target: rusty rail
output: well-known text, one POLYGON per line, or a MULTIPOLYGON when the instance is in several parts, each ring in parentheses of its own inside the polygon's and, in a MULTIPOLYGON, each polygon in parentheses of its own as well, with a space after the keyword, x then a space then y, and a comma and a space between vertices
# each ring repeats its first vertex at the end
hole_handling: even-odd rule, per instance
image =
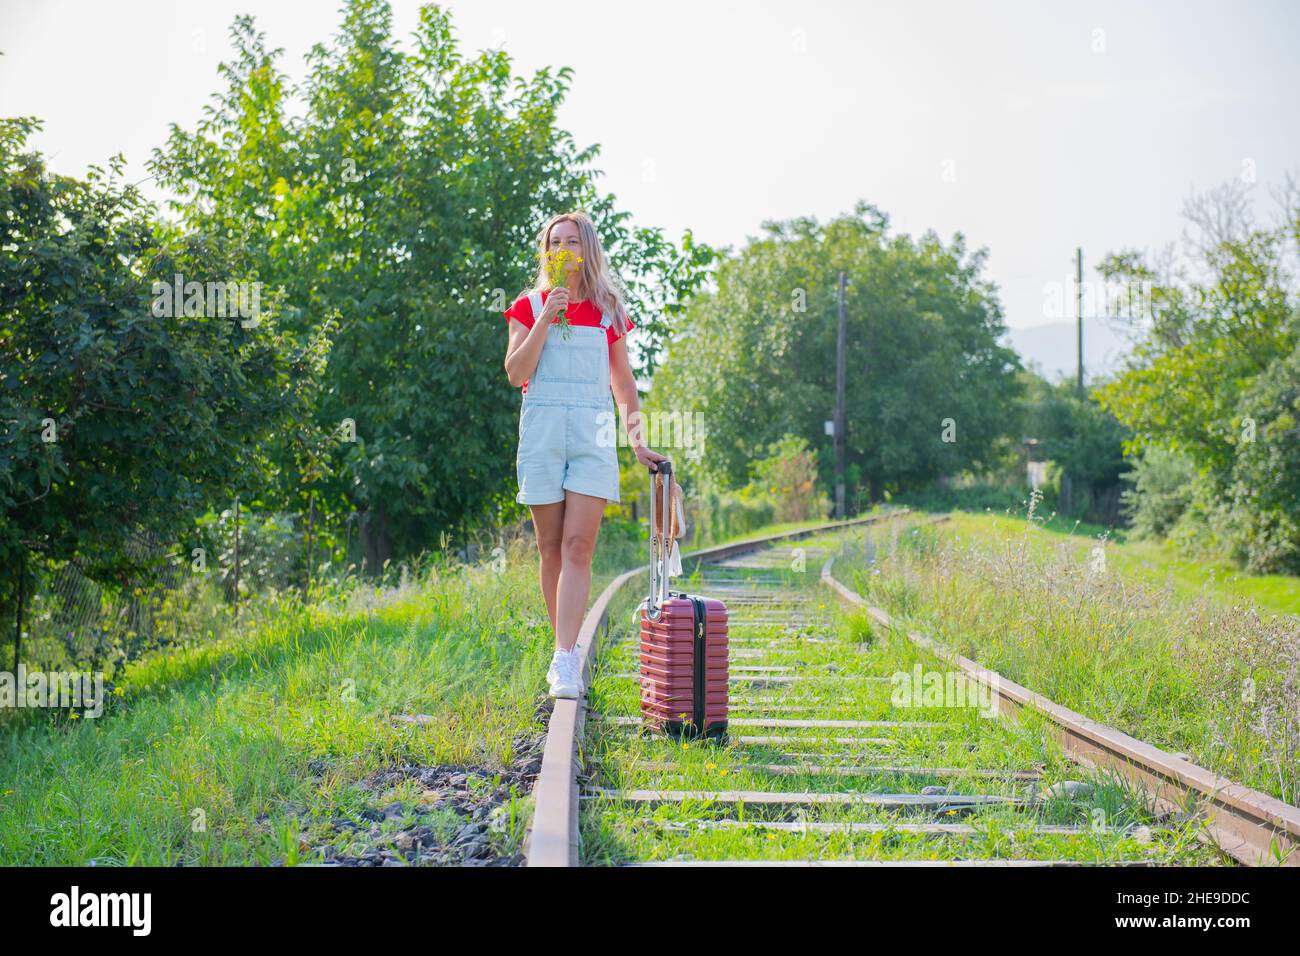
MULTIPOLYGON (((541 768, 533 791, 534 805, 530 828, 524 840, 527 866, 579 866, 579 831, 578 827, 579 795, 577 776, 581 760, 578 745, 581 740, 586 716, 586 687, 591 669, 590 665, 598 638, 609 631, 609 608, 621 588, 646 569, 637 567, 618 576, 601 592, 584 619, 575 646, 579 656, 584 689, 582 697, 576 700, 557 699, 549 720, 541 768)), ((776 541, 793 540, 843 528, 873 523, 905 514, 909 509, 902 508, 870 516, 753 538, 683 554, 682 560, 715 560, 754 550, 776 541)))
POLYGON ((1280 856, 1285 866, 1300 866, 1300 809, 1259 791, 1235 783, 1204 768, 1077 713, 986 668, 931 639, 895 626, 890 615, 832 577, 834 554, 823 565, 821 580, 847 603, 863 609, 878 625, 907 637, 912 642, 991 690, 996 700, 999 714, 1014 716, 1027 709, 1042 715, 1069 757, 1086 766, 1111 768, 1150 793, 1160 806, 1173 807, 1196 801, 1208 823, 1199 837, 1241 863, 1252 866, 1275 864, 1280 856))

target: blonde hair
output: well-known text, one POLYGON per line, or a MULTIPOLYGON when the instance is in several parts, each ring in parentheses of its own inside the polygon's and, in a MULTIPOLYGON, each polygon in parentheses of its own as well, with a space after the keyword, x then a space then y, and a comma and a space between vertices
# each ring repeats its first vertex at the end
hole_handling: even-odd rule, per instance
POLYGON ((578 226, 582 260, 579 273, 580 287, 585 293, 585 298, 593 302, 600 312, 610 314, 613 327, 620 336, 627 332, 626 314, 620 289, 609 272, 606 257, 591 219, 583 211, 556 214, 548 220, 538 234, 538 270, 532 288, 522 293, 548 291, 552 288, 547 266, 550 235, 555 225, 566 220, 578 226))

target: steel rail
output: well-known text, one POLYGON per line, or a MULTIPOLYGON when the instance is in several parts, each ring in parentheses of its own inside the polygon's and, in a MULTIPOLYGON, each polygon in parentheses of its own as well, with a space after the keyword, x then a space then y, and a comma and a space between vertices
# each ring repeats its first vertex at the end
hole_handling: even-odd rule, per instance
MULTIPOLYGON (((533 813, 525 841, 526 866, 579 866, 579 798, 578 775, 581 763, 579 748, 586 717, 586 689, 598 638, 609 631, 609 608, 622 588, 647 569, 638 566, 621 574, 608 584, 585 615, 575 646, 579 658, 584 692, 578 700, 557 699, 549 719, 542 763, 533 791, 533 813)), ((871 524, 910 513, 908 508, 900 509, 846 521, 825 523, 810 527, 747 539, 683 554, 680 560, 718 560, 761 548, 774 542, 804 538, 849 527, 871 524)))
POLYGON ((832 554, 822 566, 821 580, 845 602, 862 609, 880 626, 899 634, 992 691, 1000 715, 1015 716, 1026 709, 1040 714, 1069 757, 1086 766, 1111 768, 1152 795, 1159 805, 1179 807, 1194 799, 1205 815, 1207 825, 1198 837, 1247 866, 1275 865, 1280 857, 1284 866, 1300 866, 1300 810, 1264 793, 1233 782, 1213 772, 1064 707, 980 665, 932 639, 896 626, 890 615, 835 579, 831 570, 836 556, 832 554))

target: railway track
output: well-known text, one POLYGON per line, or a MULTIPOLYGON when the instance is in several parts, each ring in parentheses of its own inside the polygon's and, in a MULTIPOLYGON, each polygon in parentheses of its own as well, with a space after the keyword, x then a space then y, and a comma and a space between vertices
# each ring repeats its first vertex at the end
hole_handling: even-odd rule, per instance
POLYGON ((954 656, 920 636, 896 632, 886 615, 834 580, 831 566, 846 529, 856 525, 870 535, 907 533, 911 515, 901 512, 699 552, 691 579, 676 579, 673 588, 718 597, 728 604, 731 660, 729 737, 725 744, 677 741, 640 731, 637 666, 642 573, 628 571, 597 598, 578 642, 586 656, 589 692, 583 702, 558 701, 552 716, 528 846, 528 865, 913 865, 999 866, 1204 864, 1222 861, 1265 862, 1261 846, 1300 835, 1300 812, 1254 791, 1233 794, 1256 815, 1223 816, 1222 788, 1203 794, 1192 779, 1171 783, 1161 750, 1123 752, 1123 773, 1097 740, 1114 744, 1125 735, 1090 722, 954 656), (913 701, 898 697, 903 686, 918 691, 913 701))

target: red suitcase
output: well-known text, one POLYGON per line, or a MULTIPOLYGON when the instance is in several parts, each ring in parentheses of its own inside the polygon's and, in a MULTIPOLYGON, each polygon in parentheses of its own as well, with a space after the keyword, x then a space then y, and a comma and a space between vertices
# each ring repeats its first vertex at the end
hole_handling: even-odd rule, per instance
POLYGON ((658 462, 659 473, 651 472, 651 557, 649 598, 640 607, 640 702, 644 726, 680 737, 726 737, 728 706, 728 677, 727 608, 720 600, 668 590, 668 560, 672 538, 670 521, 671 511, 672 466, 670 461, 658 462), (660 531, 655 529, 654 512, 657 497, 662 500, 663 519, 660 531))

